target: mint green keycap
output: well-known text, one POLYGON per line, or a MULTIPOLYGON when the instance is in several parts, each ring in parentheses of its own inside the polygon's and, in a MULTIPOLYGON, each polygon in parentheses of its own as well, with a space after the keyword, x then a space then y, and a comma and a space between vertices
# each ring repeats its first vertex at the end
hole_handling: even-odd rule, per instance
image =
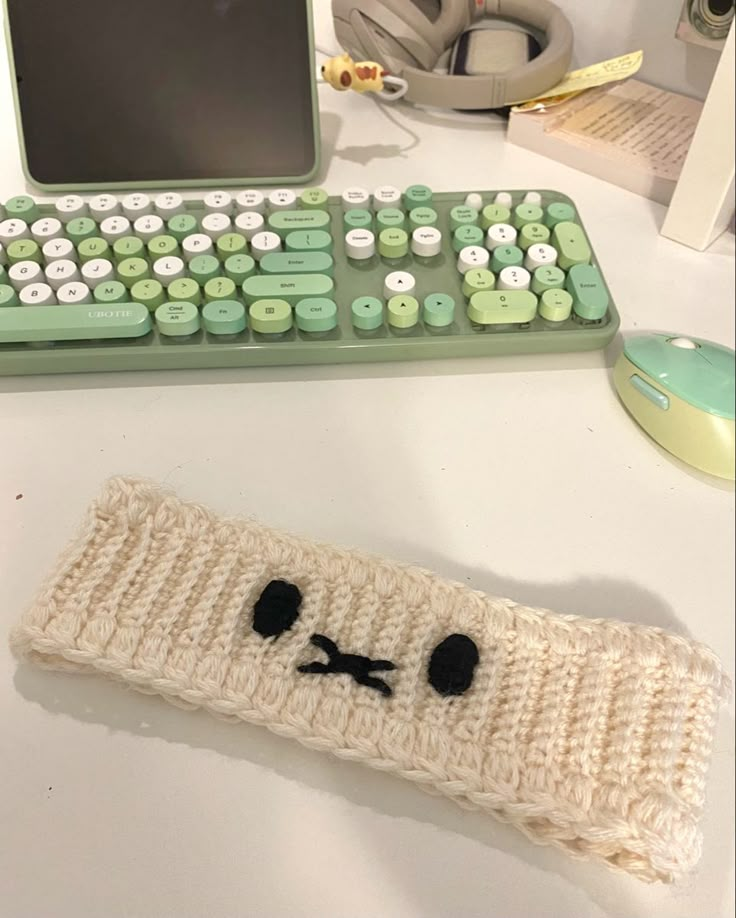
POLYGON ((506 267, 517 267, 523 265, 524 255, 519 247, 512 245, 498 246, 492 251, 490 270, 497 274, 506 267))
POLYGON ((152 279, 148 279, 139 281, 132 286, 130 292, 130 297, 134 302, 138 302, 144 305, 150 312, 154 312, 160 306, 167 301, 167 294, 163 286, 158 280, 152 279))
POLYGON ((168 234, 174 237, 178 242, 182 242, 186 237, 192 234, 197 233, 199 225, 197 220, 192 214, 180 214, 174 216, 168 221, 167 226, 168 234))
POLYGON ((219 238, 216 243, 216 250, 220 258, 224 260, 233 255, 243 254, 247 254, 247 240, 241 233, 226 233, 219 238))
POLYGON ((294 311, 296 324, 301 331, 308 333, 326 333, 337 327, 337 306, 333 299, 325 298, 307 298, 297 303, 294 311))
POLYGON ((198 255, 189 262, 188 269, 191 278, 197 282, 200 286, 203 286, 211 279, 220 275, 220 263, 216 257, 212 255, 198 255))
POLYGON ((145 246, 143 242, 140 238, 133 236, 127 236, 116 240, 113 245, 113 254, 115 262, 118 264, 128 258, 132 258, 145 257, 145 246))
POLYGON ((136 297, 133 297, 128 291, 123 283, 119 281, 109 281, 98 284, 94 289, 93 294, 95 302, 99 304, 113 304, 131 301, 138 302, 142 301, 136 297))
POLYGON ((94 237, 97 231, 97 225, 91 218, 85 217, 80 217, 70 221, 66 225, 66 235, 74 245, 78 247, 83 240, 94 237))
POLYGON ((563 289, 548 289, 543 292, 539 302, 539 315, 548 321, 555 322, 561 322, 566 320, 571 314, 573 303, 573 299, 569 292, 563 289))
POLYGON ((9 219, 15 218, 24 220, 28 225, 40 218, 40 211, 37 204, 30 196, 23 195, 13 197, 6 202, 5 207, 6 217, 9 219))
POLYGON ((609 302, 608 292, 597 267, 589 264, 576 264, 571 267, 567 275, 566 288, 573 298, 573 308, 576 315, 590 321, 596 321, 604 317, 608 308, 609 302))
POLYGON ((177 255, 179 251, 179 243, 173 235, 163 234, 154 237, 148 242, 147 249, 152 260, 177 255))
POLYGON ((535 318, 537 307, 537 297, 529 291, 515 290, 517 291, 498 291, 482 292, 474 294, 469 303, 467 314, 471 322, 480 325, 513 324, 521 324, 530 322, 535 318))
POLYGON ((553 228, 559 223, 566 222, 574 222, 576 216, 574 208, 570 205, 566 203, 553 203, 547 206, 544 222, 548 227, 553 228))
POLYGON ((200 327, 200 319, 199 312, 196 306, 189 302, 168 302, 159 306, 155 312, 156 324, 160 334, 170 337, 179 337, 188 336, 197 332, 200 327))
POLYGON ((357 329, 367 331, 372 331, 383 326, 383 305, 381 301, 375 297, 363 296, 354 300, 351 305, 351 316, 353 326, 357 329))
POLYGON ((344 229, 348 231, 352 229, 371 229, 373 225, 373 216, 371 212, 365 209, 356 208, 346 211, 343 216, 344 229))
POLYGON ((16 240, 9 244, 6 251, 7 258, 10 265, 23 261, 32 261, 41 264, 43 260, 41 251, 39 245, 33 240, 23 239, 25 240, 16 240))
POLYGON ((423 227, 432 226, 436 226, 438 222, 438 214, 433 208, 425 206, 420 206, 412 209, 409 213, 409 222, 412 230, 423 227))
POLYGON ((542 295, 546 290, 553 289, 563 288, 565 284, 565 273, 559 268, 555 266, 540 266, 534 271, 531 283, 531 291, 537 295, 542 295))
POLYGON ((216 336, 237 334, 245 330, 247 324, 245 308, 238 300, 214 300, 207 303, 202 310, 202 323, 206 331, 216 336))
POLYGON ((518 245, 524 252, 533 244, 547 243, 550 237, 550 229, 539 223, 530 223, 524 225, 521 229, 518 235, 518 245))
POLYGON ((168 285, 167 292, 169 300, 176 302, 189 302, 198 305, 201 303, 201 292, 200 287, 196 280, 189 278, 180 278, 173 281, 168 285))
POLYGON ((16 292, 12 287, 6 284, 0 284, 0 308, 7 307, 12 307, 19 306, 20 302, 16 292))
POLYGON ((0 343, 125 338, 141 337, 151 330, 150 314, 139 302, 105 306, 83 305, 64 305, 38 306, 31 308, 7 309, 0 311, 0 343))
POLYGON ((413 327, 417 324, 419 317, 419 304, 416 298, 412 296, 399 295, 390 298, 387 303, 387 316, 389 325, 395 328, 401 329, 405 329, 413 327))
POLYGON ((320 188, 310 188, 304 190, 299 198, 302 209, 325 209, 329 199, 327 192, 320 188))
POLYGON ((407 209, 410 210, 415 207, 424 205, 428 205, 432 203, 432 191, 427 185, 412 185, 404 192, 404 203, 407 209))
POLYGON ((592 254, 586 238, 581 227, 577 224, 569 222, 561 222, 556 225, 552 231, 551 244, 558 250, 558 265, 565 270, 569 270, 574 264, 585 264, 589 262, 592 254))
POLYGON ((204 289, 204 298, 206 302, 217 300, 232 300, 236 298, 237 294, 237 288, 235 282, 229 278, 225 277, 215 277, 206 282, 204 289))
POLYGON ((396 208, 380 208, 376 214, 376 228, 379 233, 384 229, 390 229, 395 228, 404 229, 406 225, 406 217, 403 211, 396 208))
POLYGON ((330 226, 331 218, 329 213, 321 210, 281 210, 271 214, 268 219, 268 227, 282 237, 294 230, 307 229, 324 229, 330 226))
POLYGON ((331 255, 321 252, 275 252, 264 255, 260 261, 260 269, 263 274, 306 274, 313 273, 333 276, 334 270, 334 263, 331 255))
POLYGON ((544 211, 540 206, 533 204, 520 204, 513 211, 512 225, 518 229, 527 224, 534 223, 542 223, 544 216, 544 211))
POLYGON ((91 237, 81 241, 77 248, 80 263, 83 264, 97 258, 108 258, 110 251, 109 243, 104 239, 100 237, 91 237))
POLYGON ((464 248, 468 246, 482 246, 484 242, 485 236, 483 231, 479 226, 471 225, 462 225, 454 232, 452 246, 454 251, 458 253, 464 248))
POLYGON ((273 298, 257 300, 249 306, 250 325, 253 330, 262 334, 281 334, 292 328, 293 318, 291 305, 283 299, 273 298))
POLYGON ((239 286, 249 277, 253 275, 256 269, 254 260, 250 255, 241 254, 231 256, 224 262, 224 272, 226 276, 232 280, 239 286))
POLYGON ((331 236, 327 231, 321 230, 310 231, 306 230, 300 230, 289 233, 285 239, 285 248, 287 252, 295 251, 306 252, 325 252, 331 255, 333 248, 333 241, 331 236))
POLYGON ((398 228, 383 229, 379 235, 378 249, 381 256, 390 259, 399 259, 403 257, 408 253, 409 247, 409 237, 405 230, 398 228))
POLYGON ((479 214, 474 208, 464 205, 459 205, 452 208, 450 212, 450 227, 453 232, 462 225, 478 225, 479 221, 479 214))
POLYGON ((150 278, 150 270, 147 260, 140 258, 129 258, 121 261, 117 268, 117 279, 128 287, 132 286, 138 281, 150 278))
POLYGON ((326 275, 314 274, 294 274, 292 275, 255 275, 247 279, 243 284, 242 288, 245 301, 249 305, 259 300, 278 300, 286 302, 294 307, 299 300, 312 297, 331 297, 334 287, 333 280, 326 275))
POLYGON ((493 273, 486 269, 472 269, 467 271, 463 278, 462 291, 464 296, 468 298, 472 297, 477 292, 487 291, 495 289, 495 278, 493 273))
POLYGON ((454 322, 455 306, 455 302, 453 298, 446 294, 432 294, 426 297, 423 304, 423 319, 425 324, 436 328, 440 328, 449 326, 454 322))
POLYGON ((509 224, 511 219, 511 212, 507 207, 497 204, 489 204, 484 207, 481 216, 481 226, 485 231, 491 226, 497 224, 509 224))

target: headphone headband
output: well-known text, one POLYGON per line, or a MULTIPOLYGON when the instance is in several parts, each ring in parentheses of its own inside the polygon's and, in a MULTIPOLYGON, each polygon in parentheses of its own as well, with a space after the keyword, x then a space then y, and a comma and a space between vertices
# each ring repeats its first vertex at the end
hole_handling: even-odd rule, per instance
POLYGON ((439 17, 433 23, 415 4, 400 0, 363 0, 359 6, 351 0, 333 0, 336 34, 341 43, 355 56, 378 60, 408 82, 407 100, 422 105, 469 109, 493 109, 543 93, 563 77, 570 63, 573 41, 572 29, 565 15, 549 0, 443 0, 439 17), (536 58, 524 65, 502 73, 468 76, 439 74, 431 71, 439 58, 474 21, 485 16, 513 20, 543 32, 546 37, 546 46, 536 58), (380 45, 375 26, 391 37, 393 43, 404 51, 403 58, 391 55, 387 61, 386 51, 380 45))

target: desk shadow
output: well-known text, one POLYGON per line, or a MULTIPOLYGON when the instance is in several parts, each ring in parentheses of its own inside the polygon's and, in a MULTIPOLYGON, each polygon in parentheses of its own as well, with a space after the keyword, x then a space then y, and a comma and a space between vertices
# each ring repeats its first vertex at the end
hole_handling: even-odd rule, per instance
MULTIPOLYGON (((574 862, 555 849, 532 845, 516 830, 481 813, 463 810, 447 799, 430 796, 411 784, 365 767, 358 768, 251 725, 223 723, 203 711, 186 711, 95 676, 49 673, 21 663, 15 674, 15 687, 23 697, 50 712, 127 733, 213 752, 271 770, 286 780, 304 785, 321 794, 337 795, 392 820, 411 820, 437 827, 437 849, 447 850, 448 841, 443 833, 453 834, 502 852, 530 866, 530 876, 540 870, 584 890, 589 900, 610 915, 644 918, 640 886, 636 880, 615 875, 596 865, 574 862)), ((424 552, 424 563, 472 588, 561 611, 603 618, 614 617, 664 627, 683 635, 688 633, 665 603, 641 587, 622 581, 602 579, 549 584, 513 581, 484 570, 473 570, 424 552)), ((729 777, 730 755, 734 745, 734 719, 722 711, 717 744, 720 754, 714 756, 711 780, 729 788, 730 799, 711 802, 710 833, 706 839, 704 864, 710 884, 727 883, 733 856, 733 836, 730 815, 733 811, 733 782, 729 777)), ((422 915, 430 916, 443 914, 427 883, 420 858, 414 867, 403 866, 398 882, 409 894, 422 915)), ((398 870, 391 853, 390 829, 383 824, 371 841, 371 848, 390 873, 398 870)), ((488 878, 469 876, 465 882, 469 901, 476 901, 488 878)), ((554 882, 549 890, 552 898, 564 897, 563 886, 554 882)), ((410 560, 411 546, 396 544, 398 556, 410 560)), ((564 914, 565 902, 560 898, 557 912, 551 900, 549 914, 564 914)), ((663 896, 669 896, 668 887, 661 887, 663 896)))

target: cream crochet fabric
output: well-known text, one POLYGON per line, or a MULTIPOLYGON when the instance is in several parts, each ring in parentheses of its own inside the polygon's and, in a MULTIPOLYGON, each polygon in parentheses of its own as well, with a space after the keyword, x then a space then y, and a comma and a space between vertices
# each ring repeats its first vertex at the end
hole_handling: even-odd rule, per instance
POLYGON ((51 668, 104 673, 140 690, 232 719, 252 722, 316 748, 396 774, 516 826, 534 842, 555 845, 575 857, 593 859, 646 880, 671 881, 694 866, 702 850, 698 827, 717 708, 727 684, 717 658, 705 647, 654 628, 553 614, 475 592, 421 570, 298 539, 245 520, 223 520, 142 480, 110 480, 38 598, 11 636, 16 654, 51 668))

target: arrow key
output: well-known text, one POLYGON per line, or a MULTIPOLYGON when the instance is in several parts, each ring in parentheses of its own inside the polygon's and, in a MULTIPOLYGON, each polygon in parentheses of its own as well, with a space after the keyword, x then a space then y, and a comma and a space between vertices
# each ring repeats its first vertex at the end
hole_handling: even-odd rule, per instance
POLYGON ((389 300, 393 297, 398 295, 403 296, 409 296, 413 295, 416 287, 416 281, 413 275, 404 271, 396 271, 387 275, 384 282, 384 299, 389 300))

